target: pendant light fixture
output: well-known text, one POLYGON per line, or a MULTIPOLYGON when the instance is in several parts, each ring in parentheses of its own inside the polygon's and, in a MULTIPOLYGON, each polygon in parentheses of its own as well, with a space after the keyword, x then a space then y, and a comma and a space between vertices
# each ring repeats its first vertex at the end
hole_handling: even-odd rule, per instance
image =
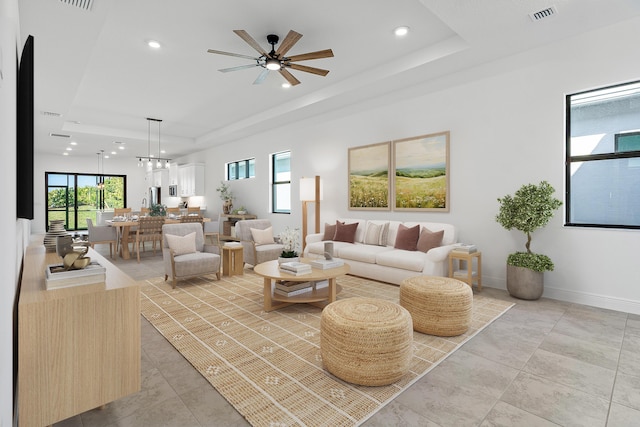
POLYGON ((101 191, 104 187, 104 173, 103 166, 104 150, 100 150, 100 152, 97 152, 98 158, 98 171, 97 182, 98 180, 97 187, 101 191))
POLYGON ((163 167, 169 168, 171 159, 165 158, 160 157, 161 153, 161 138, 160 125, 162 121, 161 119, 149 118, 145 118, 148 122, 148 151, 147 156, 136 156, 138 159, 138 167, 142 167, 146 161, 148 169, 154 169, 154 160, 155 162, 155 168, 159 169, 163 167), (151 121, 158 123, 158 153, 156 158, 151 153, 151 121))

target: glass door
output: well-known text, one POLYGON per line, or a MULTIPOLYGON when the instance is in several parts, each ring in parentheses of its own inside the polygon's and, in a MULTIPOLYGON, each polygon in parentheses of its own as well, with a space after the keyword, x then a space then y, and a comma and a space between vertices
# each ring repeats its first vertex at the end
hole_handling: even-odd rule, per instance
POLYGON ((87 229, 87 217, 95 223, 97 222, 97 211, 102 210, 109 210, 126 206, 126 176, 110 176, 90 174, 58 173, 45 172, 45 181, 47 190, 46 211, 46 227, 48 231, 50 221, 60 219, 64 221, 65 230, 71 231, 87 229))

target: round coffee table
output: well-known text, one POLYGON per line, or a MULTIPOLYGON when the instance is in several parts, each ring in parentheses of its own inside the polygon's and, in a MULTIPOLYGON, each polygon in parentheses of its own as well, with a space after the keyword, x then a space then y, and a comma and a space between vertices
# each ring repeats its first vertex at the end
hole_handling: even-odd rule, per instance
MULTIPOLYGON (((341 291, 341 287, 336 283, 336 277, 347 274, 350 270, 349 264, 345 264, 340 267, 329 269, 322 269, 312 268, 312 273, 296 276, 280 271, 278 261, 274 260, 259 264, 254 267, 254 272, 264 278, 264 311, 270 311, 298 303, 308 303, 322 308, 326 305, 336 300, 337 294, 341 291), (274 281, 280 281, 281 280, 299 282, 328 280, 328 286, 293 296, 281 296, 273 293, 274 281)), ((309 262, 309 259, 302 258, 300 262, 309 262)))

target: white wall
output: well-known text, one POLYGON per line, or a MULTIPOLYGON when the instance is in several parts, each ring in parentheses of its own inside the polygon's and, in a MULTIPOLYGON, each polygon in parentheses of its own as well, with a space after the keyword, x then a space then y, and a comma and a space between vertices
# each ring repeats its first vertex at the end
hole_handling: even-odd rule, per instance
POLYGON ((0 65, 3 77, 0 81, 0 145, 2 152, 0 159, 0 179, 3 184, 3 198, 6 202, 4 209, 0 209, 0 222, 2 226, 4 243, 0 258, 0 426, 11 426, 13 422, 13 350, 13 319, 21 260, 24 247, 24 231, 28 232, 28 221, 16 220, 15 200, 16 192, 16 88, 17 79, 16 67, 19 39, 19 25, 17 0, 0 0, 0 65))
MULTIPOLYGON (((640 57, 635 54, 640 33, 640 19, 635 19, 445 78, 440 81, 387 96, 387 104, 375 99, 375 108, 363 104, 208 150, 200 155, 207 161, 207 198, 219 203, 214 187, 224 175, 224 162, 256 156, 256 179, 231 182, 238 206, 242 204, 261 217, 272 219, 276 233, 287 225, 301 226, 300 203, 296 201, 299 177, 320 174, 324 181, 325 193, 320 220, 331 222, 337 217, 378 218, 451 222, 459 227, 461 241, 477 244, 483 252, 483 280, 487 286, 505 288, 505 260, 508 253, 524 249, 525 238, 520 232, 503 230, 494 220, 498 207, 497 198, 514 192, 523 184, 548 180, 556 189, 556 197, 564 200, 564 98, 566 94, 605 85, 640 79, 640 57), (449 213, 413 213, 347 211, 347 151, 350 147, 437 132, 451 130, 451 209, 449 213), (269 154, 288 149, 292 151, 293 198, 291 215, 269 214, 269 154)), ((555 271, 545 273, 545 296, 599 306, 640 313, 640 288, 633 266, 637 264, 638 231, 572 228, 564 227, 564 214, 561 208, 547 227, 534 233, 532 250, 549 255, 556 264, 555 271)))

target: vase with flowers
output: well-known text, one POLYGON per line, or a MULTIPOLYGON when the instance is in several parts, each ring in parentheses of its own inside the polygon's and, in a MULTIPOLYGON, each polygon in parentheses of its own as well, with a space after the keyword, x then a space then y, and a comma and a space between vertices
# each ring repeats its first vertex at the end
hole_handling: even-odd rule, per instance
POLYGON ((279 238, 280 242, 283 246, 283 249, 278 260, 280 263, 284 262, 288 262, 299 261, 299 255, 298 251, 300 238, 300 230, 296 228, 294 229, 287 227, 281 232, 279 238))

